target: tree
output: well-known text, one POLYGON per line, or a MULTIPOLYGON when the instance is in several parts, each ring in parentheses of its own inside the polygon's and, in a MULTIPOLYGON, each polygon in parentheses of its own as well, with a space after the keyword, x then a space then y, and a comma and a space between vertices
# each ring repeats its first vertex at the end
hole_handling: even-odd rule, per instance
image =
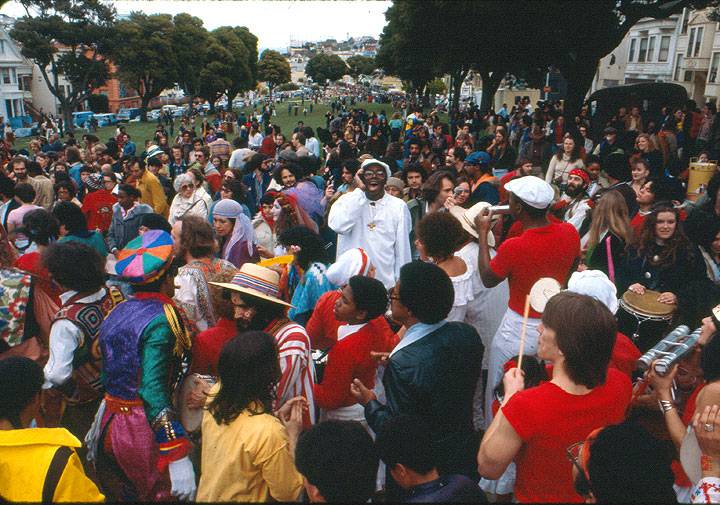
POLYGON ((427 84, 425 89, 428 94, 433 95, 442 95, 447 92, 447 88, 444 81, 441 79, 435 79, 427 84))
POLYGON ((238 93, 255 88, 257 81, 257 38, 244 27, 234 27, 224 26, 210 32, 210 38, 208 44, 208 60, 200 73, 200 88, 199 95, 209 101, 211 105, 223 94, 227 95, 228 101, 232 101, 238 93))
POLYGON ((346 62, 347 66, 349 67, 350 75, 356 78, 360 75, 371 75, 376 68, 376 63, 374 58, 367 57, 359 55, 355 55, 348 58, 346 62))
POLYGON ((172 43, 175 54, 175 59, 177 66, 177 81, 180 87, 191 96, 199 96, 201 85, 200 72, 206 65, 208 61, 208 45, 210 36, 201 19, 185 13, 179 13, 173 19, 175 29, 172 35, 172 43))
POLYGON ((140 12, 132 12, 129 17, 118 22, 116 31, 117 41, 110 55, 118 68, 117 76, 120 80, 136 89, 140 94, 142 107, 141 120, 147 121, 147 109, 151 100, 156 97, 165 89, 174 85, 178 75, 178 67, 173 40, 175 29, 172 17, 166 14, 147 15, 140 12))
POLYGON ((271 98, 272 92, 276 86, 289 82, 291 78, 291 71, 289 61, 277 51, 267 49, 261 54, 258 66, 258 79, 267 82, 271 98))
POLYGON ((54 2, 46 0, 20 0, 28 15, 17 20, 9 35, 20 44, 22 54, 36 64, 50 92, 59 102, 66 129, 73 132, 72 112, 92 94, 92 90, 103 85, 109 77, 108 65, 103 56, 107 53, 114 39, 115 21, 115 8, 99 0, 66 0, 54 2), (61 78, 66 79, 70 86, 62 86, 61 78))
POLYGON ((306 65, 305 73, 311 77, 315 82, 323 84, 328 80, 332 81, 336 81, 340 79, 348 72, 348 68, 344 61, 337 55, 331 54, 320 53, 309 60, 306 65))

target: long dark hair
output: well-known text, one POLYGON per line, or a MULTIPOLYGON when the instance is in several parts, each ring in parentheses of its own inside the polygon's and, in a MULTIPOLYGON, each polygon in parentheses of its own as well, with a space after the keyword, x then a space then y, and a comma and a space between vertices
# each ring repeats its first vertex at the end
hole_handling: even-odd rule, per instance
POLYGON ((676 263, 679 253, 686 253, 690 252, 690 243, 683 230, 680 220, 680 212, 668 202, 660 202, 653 207, 651 212, 644 221, 642 230, 637 239, 636 246, 639 257, 650 256, 658 256, 657 261, 651 261, 654 266, 666 265, 672 265, 676 263), (673 235, 663 246, 659 246, 656 242, 655 230, 659 213, 674 213, 676 220, 676 228, 673 235))
POLYGON ((275 397, 276 384, 281 376, 276 343, 273 337, 261 331, 249 331, 236 336, 224 346, 219 357, 218 368, 220 387, 208 406, 208 410, 218 424, 231 424, 246 408, 254 415, 272 412, 272 403, 275 397))

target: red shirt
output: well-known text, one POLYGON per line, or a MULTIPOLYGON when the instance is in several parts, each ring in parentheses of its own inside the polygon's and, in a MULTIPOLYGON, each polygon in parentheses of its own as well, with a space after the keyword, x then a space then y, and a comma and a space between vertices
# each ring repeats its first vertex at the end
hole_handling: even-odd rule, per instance
POLYGON ((500 180, 499 195, 499 200, 501 204, 507 202, 509 198, 507 190, 504 189, 505 184, 514 178, 518 174, 518 170, 513 170, 504 175, 500 180))
POLYGON ((337 300, 341 297, 341 293, 337 290, 333 290, 323 294, 318 300, 313 311, 311 316, 306 325, 306 329, 311 341, 312 349, 326 349, 331 347, 337 342, 337 332, 338 328, 342 323, 335 319, 334 314, 334 306, 337 300))
POLYGON ((198 334, 192 347, 192 372, 217 376, 217 365, 221 351, 225 344, 238 334, 238 330, 235 321, 229 319, 221 318, 216 325, 198 334))
MULTIPOLYGON (((580 253, 580 240, 577 230, 570 223, 552 223, 546 226, 526 230, 519 236, 505 240, 500 246, 495 257, 490 261, 490 269, 500 278, 508 278, 510 295, 508 307, 522 316, 526 297, 537 280, 544 277, 551 277, 557 280, 561 285, 565 284, 570 274, 570 269, 580 253)), ((530 317, 538 318, 542 315, 530 308, 530 317)))
POLYGON ((350 385, 355 377, 359 379, 371 390, 374 386, 377 363, 370 356, 370 351, 383 352, 390 352, 398 340, 387 322, 382 316, 371 321, 354 333, 340 340, 334 345, 329 353, 322 383, 314 385, 314 396, 316 405, 326 410, 353 405, 357 402, 350 393, 350 385))
POLYGON ((552 382, 543 383, 536 387, 516 393, 501 410, 524 443, 515 458, 517 466, 517 477, 514 494, 518 503, 541 502, 547 503, 583 502, 583 498, 573 489, 572 464, 566 455, 566 449, 574 443, 582 441, 595 429, 620 422, 624 419, 626 410, 630 402, 632 390, 630 378, 617 370, 609 367, 606 382, 584 395, 573 395, 564 391, 552 382))
POLYGON ((89 193, 85 196, 82 206, 82 211, 86 218, 88 230, 99 230, 103 232, 109 230, 113 214, 113 206, 117 201, 117 197, 107 190, 103 189, 89 193))
POLYGON ((628 337, 617 331, 616 338, 609 365, 615 368, 629 376, 631 376, 636 366, 637 360, 641 357, 642 353, 628 337))

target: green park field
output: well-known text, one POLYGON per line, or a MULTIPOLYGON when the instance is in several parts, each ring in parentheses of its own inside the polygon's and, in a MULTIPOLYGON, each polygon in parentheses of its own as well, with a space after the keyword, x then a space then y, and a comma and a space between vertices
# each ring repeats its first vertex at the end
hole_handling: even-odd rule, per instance
MULTIPOLYGON (((325 117, 326 112, 330 109, 329 105, 321 103, 313 106, 313 113, 309 112, 309 100, 305 102, 308 112, 305 117, 302 112, 303 108, 299 101, 291 101, 299 105, 299 111, 297 116, 288 114, 287 110, 288 102, 276 103, 276 110, 277 116, 272 117, 271 122, 280 126, 283 132, 292 132, 298 121, 304 121, 305 125, 312 127, 314 131, 319 126, 324 128, 326 124, 325 117)), ((147 122, 133 122, 125 123, 126 131, 138 147, 138 153, 143 150, 144 142, 153 138, 158 121, 149 121, 147 122)), ((393 113, 392 104, 387 103, 381 104, 363 102, 356 104, 356 107, 365 109, 370 113, 374 112, 378 113, 384 109, 389 118, 393 113)), ((105 126, 97 129, 95 134, 103 143, 115 134, 116 126, 105 126)), ((28 143, 35 137, 27 137, 16 140, 14 148, 18 150, 28 147, 28 143)), ((81 128, 75 128, 75 134, 78 138, 88 131, 81 128)), ((199 115, 196 119, 196 132, 200 134, 200 126, 202 119, 199 115)), ((177 134, 181 119, 175 117, 175 134, 177 134)), ((234 133, 227 135, 230 142, 237 134, 237 127, 234 133)), ((252 114, 252 108, 244 108, 246 115, 252 114)), ((205 116, 210 120, 214 119, 214 115, 205 116)))

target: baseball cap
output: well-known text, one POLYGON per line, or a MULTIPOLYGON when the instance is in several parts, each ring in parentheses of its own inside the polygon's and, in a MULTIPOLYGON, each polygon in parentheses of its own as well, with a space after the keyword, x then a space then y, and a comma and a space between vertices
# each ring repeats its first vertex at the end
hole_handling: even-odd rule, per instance
POLYGON ((510 181, 504 185, 504 188, 530 206, 539 209, 546 209, 552 202, 554 198, 554 191, 551 185, 539 178, 534 176, 525 176, 510 181))
POLYGON ((480 165, 487 164, 491 161, 491 157, 487 152, 483 151, 474 151, 468 155, 465 159, 465 163, 471 165, 480 165))

